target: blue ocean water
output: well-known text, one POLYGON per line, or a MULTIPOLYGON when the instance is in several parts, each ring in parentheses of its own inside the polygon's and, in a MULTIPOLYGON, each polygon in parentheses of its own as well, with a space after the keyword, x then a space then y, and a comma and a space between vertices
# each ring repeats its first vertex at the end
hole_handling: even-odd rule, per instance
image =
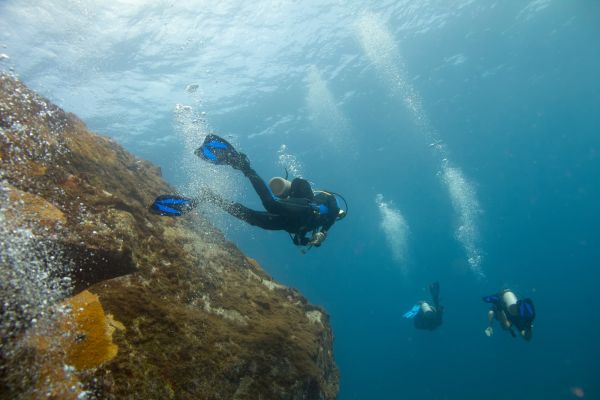
POLYGON ((285 233, 259 231, 213 209, 204 210, 248 256, 255 258, 277 281, 300 290, 311 302, 327 308, 335 335, 335 355, 341 374, 340 399, 539 399, 600 398, 600 388, 596 376, 600 366, 600 307, 595 297, 599 283, 600 237, 600 46, 599 1, 536 0, 519 2, 437 1, 294 2, 186 1, 116 1, 104 6, 92 1, 40 1, 35 4, 10 0, 0 3, 0 66, 13 72, 34 89, 83 119, 92 130, 112 136, 130 151, 161 166, 166 179, 188 194, 202 184, 212 185, 222 193, 257 208, 261 206, 249 183, 232 170, 209 168, 191 154, 209 131, 224 135, 249 156, 256 170, 267 179, 288 169, 309 179, 315 186, 342 193, 349 203, 349 217, 333 226, 325 245, 302 256, 285 233), (499 329, 491 339, 484 335, 487 308, 480 298, 506 287, 534 300, 538 311, 532 342, 512 338, 499 329), (427 285, 438 279, 446 311, 444 325, 435 332, 419 332, 402 315, 418 300, 428 298, 427 285))

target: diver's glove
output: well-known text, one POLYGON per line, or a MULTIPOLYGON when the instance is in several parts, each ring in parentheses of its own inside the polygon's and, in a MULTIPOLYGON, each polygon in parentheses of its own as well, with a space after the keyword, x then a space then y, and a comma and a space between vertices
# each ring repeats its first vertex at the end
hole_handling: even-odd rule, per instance
POLYGON ((316 232, 313 236, 311 242, 310 240, 309 244, 314 246, 316 247, 319 247, 325 239, 326 238, 326 234, 323 232, 316 232))
POLYGON ((491 337, 493 334, 493 328, 491 327, 487 327, 484 332, 485 332, 485 334, 489 337, 491 337))

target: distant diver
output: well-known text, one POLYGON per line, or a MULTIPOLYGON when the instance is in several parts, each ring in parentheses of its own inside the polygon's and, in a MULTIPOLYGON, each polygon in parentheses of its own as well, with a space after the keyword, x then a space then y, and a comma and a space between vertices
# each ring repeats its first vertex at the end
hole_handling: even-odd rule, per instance
POLYGON ((483 301, 492 305, 488 313, 488 326, 485 330, 485 334, 489 337, 493 335, 493 330, 492 326, 495 318, 499 322, 502 329, 507 330, 513 337, 517 337, 512 328, 515 327, 523 338, 528 341, 532 339, 532 334, 533 322, 536 316, 535 308, 532 300, 528 298, 519 301, 515 295, 510 289, 506 289, 497 294, 483 297, 483 301))
POLYGON ((434 330, 441 326, 443 317, 444 307, 440 303, 439 299, 440 287, 438 282, 435 282, 429 285, 429 289, 432 297, 432 304, 430 304, 425 301, 421 301, 412 307, 412 309, 404 314, 403 317, 409 319, 413 319, 415 328, 423 330, 434 330))
POLYGON ((201 202, 207 202, 216 205, 233 216, 255 226, 268 230, 284 230, 288 232, 294 244, 298 246, 305 246, 304 251, 314 246, 319 247, 325 240, 328 232, 335 222, 344 218, 347 214, 348 208, 345 203, 345 211, 339 207, 336 196, 345 201, 338 193, 322 190, 313 191, 308 180, 296 178, 289 182, 286 178, 276 177, 270 180, 268 186, 251 167, 247 156, 235 150, 231 144, 221 137, 211 134, 205 138, 201 147, 194 151, 196 155, 212 164, 221 165, 228 165, 240 171, 250 180, 266 211, 258 211, 250 209, 241 204, 227 200, 205 187, 197 198, 189 198, 177 195, 163 195, 156 198, 150 209, 154 213, 165 216, 180 216, 192 210, 201 202), (312 237, 306 237, 310 232, 312 237))

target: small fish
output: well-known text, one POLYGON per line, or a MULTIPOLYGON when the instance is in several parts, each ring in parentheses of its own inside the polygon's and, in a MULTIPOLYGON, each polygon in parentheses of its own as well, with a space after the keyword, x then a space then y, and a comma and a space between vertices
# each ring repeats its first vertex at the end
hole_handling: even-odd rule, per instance
POLYGON ((575 397, 580 398, 581 398, 585 397, 585 393, 583 389, 580 387, 571 387, 571 392, 575 397))
POLYGON ((197 84, 190 84, 188 85, 187 85, 186 89, 185 89, 187 93, 195 93, 199 87, 199 85, 197 84))

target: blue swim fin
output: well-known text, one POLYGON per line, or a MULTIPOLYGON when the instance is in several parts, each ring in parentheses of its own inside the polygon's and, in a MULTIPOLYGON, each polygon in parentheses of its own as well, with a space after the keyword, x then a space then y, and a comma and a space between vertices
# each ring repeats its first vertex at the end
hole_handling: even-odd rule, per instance
POLYGON ((229 165, 236 169, 244 171, 250 167, 247 157, 242 153, 237 152, 233 146, 224 139, 216 135, 208 134, 203 143, 194 153, 199 157, 211 163, 218 165, 229 165))
POLYGON ((403 315, 404 318, 411 319, 415 317, 418 313, 420 309, 420 305, 419 304, 415 304, 409 311, 404 314, 403 315))
POLYGON ((197 205, 197 200, 177 195, 162 195, 157 197, 150 207, 151 212, 164 216, 180 216, 194 209, 197 205))
POLYGON ((491 296, 486 296, 482 298, 483 301, 487 303, 497 304, 500 300, 500 297, 497 295, 489 295, 491 296))

